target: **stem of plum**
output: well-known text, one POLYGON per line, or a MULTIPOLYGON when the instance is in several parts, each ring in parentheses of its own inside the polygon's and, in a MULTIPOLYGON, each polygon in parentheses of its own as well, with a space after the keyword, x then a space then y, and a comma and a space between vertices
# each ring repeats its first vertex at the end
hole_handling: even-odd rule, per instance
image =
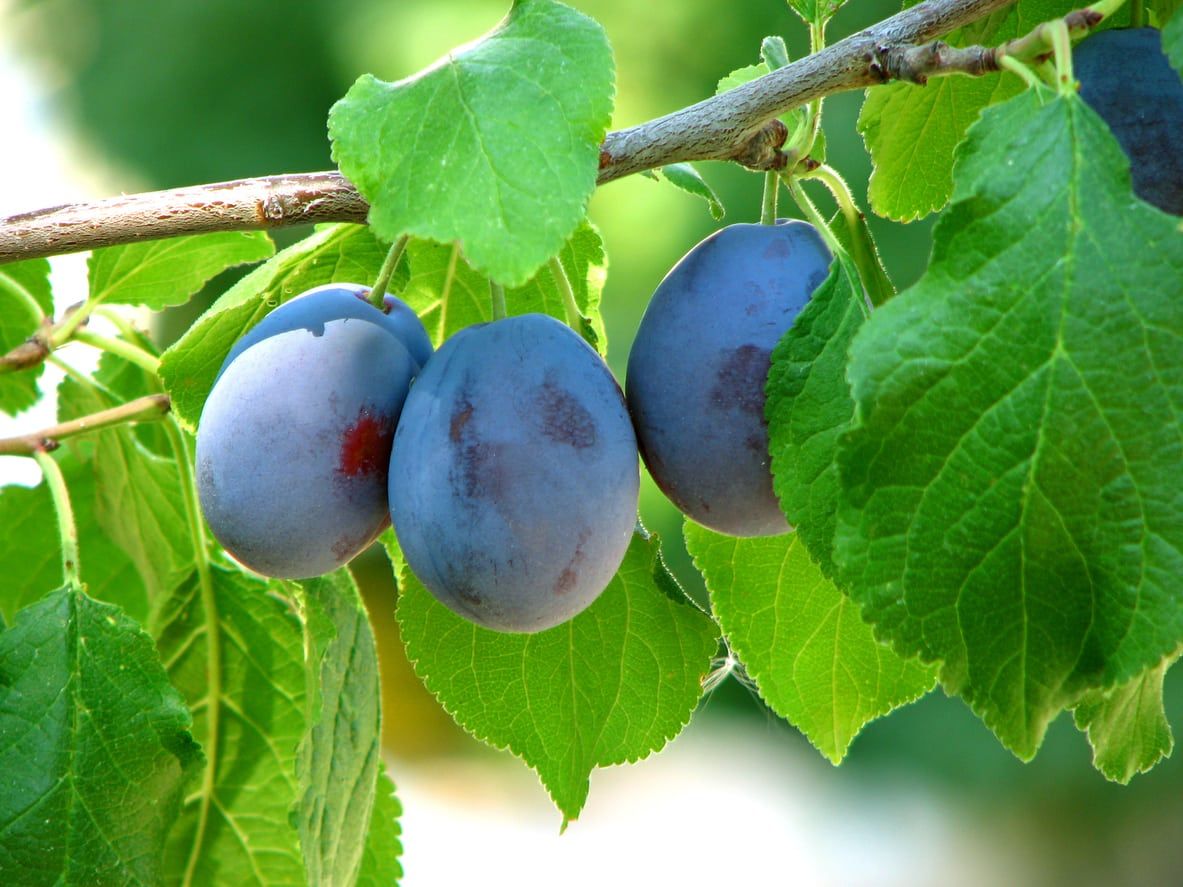
POLYGON ((370 294, 369 301, 380 309, 385 311, 384 299, 391 279, 403 256, 409 237, 404 234, 395 241, 388 252, 370 294))
POLYGON ((34 450, 32 454, 41 469, 55 508, 57 519, 61 550, 64 584, 81 588, 81 579, 78 549, 78 535, 73 511, 64 477, 59 466, 46 447, 42 446, 34 450))
POLYGON ((504 319, 507 315, 507 308, 504 287, 500 284, 490 280, 491 307, 493 320, 497 320, 504 319))
POLYGON ((775 171, 767 171, 765 175, 760 222, 764 225, 774 225, 777 218, 777 207, 780 182, 779 174, 775 171))

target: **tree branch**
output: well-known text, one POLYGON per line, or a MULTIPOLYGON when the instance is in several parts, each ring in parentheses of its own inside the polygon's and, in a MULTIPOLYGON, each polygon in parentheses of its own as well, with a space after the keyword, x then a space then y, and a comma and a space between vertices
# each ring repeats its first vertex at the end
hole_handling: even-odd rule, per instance
MULTIPOLYGON (((925 42, 1004 8, 1015 0, 926 0, 831 46, 723 94, 634 127, 609 133, 601 148, 598 184, 675 162, 731 158, 757 168, 774 168, 779 158, 776 128, 768 123, 779 114, 823 96, 881 83, 890 72, 880 62, 886 52, 925 42)), ((215 231, 267 229, 316 222, 365 222, 369 206, 352 184, 335 171, 251 179, 141 194, 51 208, 0 219, 0 263, 158 238, 215 231)))
POLYGON ((155 394, 145 396, 109 409, 104 410, 30 433, 6 438, 0 438, 0 455, 27 455, 42 450, 51 450, 56 447, 60 439, 131 422, 151 421, 162 418, 172 409, 167 395, 155 394))

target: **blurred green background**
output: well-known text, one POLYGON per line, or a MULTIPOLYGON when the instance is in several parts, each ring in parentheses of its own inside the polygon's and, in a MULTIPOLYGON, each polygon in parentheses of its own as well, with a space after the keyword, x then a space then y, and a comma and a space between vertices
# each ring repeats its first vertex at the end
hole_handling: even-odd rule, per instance
MULTIPOLYGON (((198 4, 138 0, 44 0, 12 4, 3 17, 10 41, 52 93, 53 106, 88 162, 102 169, 111 194, 266 174, 331 168, 324 121, 330 104, 364 71, 390 81, 409 75, 452 47, 481 35, 504 14, 508 0, 305 0, 204 0, 198 4)), ((815 775, 857 793, 901 778, 967 808, 1011 854, 1027 846, 1025 884, 1183 884, 1183 777, 1177 755, 1126 788, 1110 785, 1091 769, 1086 740, 1061 716, 1034 764, 1015 761, 963 705, 938 693, 867 728, 839 771, 815 756, 815 775)), ((583 0, 574 4, 603 23, 615 48, 617 68, 616 128, 635 124, 712 95, 719 77, 756 60, 764 35, 782 34, 794 59, 806 51, 806 30, 781 0, 728 3, 686 0, 640 4, 623 0, 583 0)), ((630 342, 649 295, 666 271, 687 249, 716 226, 702 202, 664 185, 635 176, 599 189, 590 210, 606 241, 610 266, 603 307, 610 343, 610 362, 621 379, 630 342)), ((357 562, 376 624, 385 641, 387 741, 402 759, 481 753, 425 693, 402 657, 394 623, 388 567, 376 553, 357 562)), ((825 121, 829 161, 844 174, 864 208, 869 163, 854 125, 863 94, 853 92, 827 99, 825 121)), ((791 728, 769 715, 738 681, 727 681, 689 729, 714 719, 745 722, 776 745, 797 748, 805 743, 791 728)), ((889 273, 902 289, 922 274, 930 244, 931 221, 906 226, 871 220, 889 273)), ((700 168, 727 205, 727 223, 758 218, 762 178, 729 165, 709 162, 700 168)), ((648 483, 643 498, 643 518, 665 539, 671 564, 693 594, 702 591, 680 545, 680 519, 648 483)), ((853 0, 830 25, 833 40, 895 12, 894 0, 853 0)), ((1178 726, 1183 705, 1183 683, 1168 676, 1168 716, 1178 726)), ((814 190, 814 199, 831 208, 828 195, 814 190)), ((284 243, 303 232, 281 232, 284 243)))

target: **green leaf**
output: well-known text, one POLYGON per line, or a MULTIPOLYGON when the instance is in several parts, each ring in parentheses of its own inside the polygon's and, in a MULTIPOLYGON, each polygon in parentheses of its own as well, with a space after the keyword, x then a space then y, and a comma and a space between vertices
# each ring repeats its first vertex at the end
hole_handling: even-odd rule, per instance
POLYGON ((1166 24, 1162 32, 1161 39, 1164 52, 1177 72, 1183 73, 1183 15, 1174 14, 1166 24))
POLYGON ((167 843, 165 882, 194 884, 295 885, 306 883, 298 832, 289 815, 301 796, 297 782, 297 747, 305 732, 305 673, 302 634, 280 585, 257 580, 240 572, 214 567, 207 582, 195 574, 166 604, 157 625, 158 645, 173 684, 186 698, 194 714, 193 734, 201 741, 207 757, 199 788, 187 798, 167 843))
POLYGON ((191 716, 164 673, 151 638, 116 607, 94 601, 77 589, 66 586, 21 612, 0 638, 0 794, 0 883, 25 885, 159 883, 165 835, 174 818, 188 777, 200 761, 200 752, 190 733, 191 716))
POLYGON ((376 278, 387 251, 365 225, 322 225, 310 236, 283 250, 271 259, 242 278, 214 303, 161 358, 160 375, 172 400, 173 411, 188 429, 195 429, 203 406, 223 361, 234 343, 273 308, 310 288, 332 282, 368 283, 376 278))
MULTIPOLYGON (((874 164, 867 195, 873 210, 880 215, 900 221, 911 221, 943 207, 952 193, 953 152, 983 108, 1017 95, 1024 86, 1018 77, 1008 73, 994 73, 979 77, 947 76, 931 78, 925 86, 897 82, 869 88, 857 124, 874 164)), ((1065 14, 1080 5, 1068 0, 1022 0, 1007 9, 951 33, 943 39, 955 47, 974 44, 996 45, 1026 33, 1040 23, 1065 14)))
POLYGON ((1108 691, 1088 691, 1074 710, 1075 725, 1087 733, 1094 752, 1093 765, 1110 780, 1126 785, 1136 775, 1149 770, 1162 759, 1170 755, 1173 748, 1173 738, 1163 705, 1163 681, 1166 672, 1178 657, 1176 653, 1127 682, 1108 691))
POLYGON ((839 9, 845 4, 846 0, 788 0, 789 5, 802 19, 807 24, 822 25, 830 20, 839 9))
MULTIPOLYGON (((413 239, 408 243, 407 252, 410 274, 406 287, 401 296, 419 315, 433 341, 437 346, 459 329, 492 320, 490 280, 465 262, 458 247, 413 239)), ((606 348, 606 336, 599 308, 602 289, 606 275, 606 260, 601 239, 595 227, 585 221, 576 230, 558 254, 574 291, 577 304, 584 317, 589 318, 601 352, 606 348)), ((505 291, 510 314, 544 313, 566 321, 563 299, 549 268, 543 268, 526 285, 505 291)))
MULTIPOLYGON (((49 590, 64 584, 55 510, 47 488, 42 484, 36 487, 6 486, 0 492, 0 562, 0 614, 12 617, 17 611, 41 598, 49 590)), ((79 539, 79 558, 83 581, 91 596, 119 606, 138 622, 147 619, 148 604, 145 590, 133 563, 103 530, 96 515, 96 481, 92 466, 78 458, 70 447, 63 447, 54 454, 67 484, 79 539)))
POLYGON ((663 166, 660 171, 662 175, 669 183, 688 193, 706 201, 712 218, 716 221, 721 221, 725 215, 725 209, 721 201, 716 193, 692 164, 688 163, 676 163, 663 166))
POLYGON ((328 575, 302 583, 307 655, 307 731, 300 745, 297 774, 301 793, 298 814, 300 839, 309 886, 353 884, 361 867, 381 765, 380 691, 377 652, 368 617, 352 576, 344 569, 328 575))
MULTIPOLYGON (((127 553, 140 573, 150 601, 155 601, 175 588, 194 568, 195 554, 180 484, 177 462, 172 458, 160 456, 146 448, 129 428, 120 426, 96 432, 87 442, 93 442, 93 470, 96 480, 96 519, 103 531, 127 553)), ((68 377, 59 388, 59 414, 63 420, 84 416, 115 405, 119 402, 100 389, 68 377)), ((95 377, 99 381, 116 377, 123 362, 111 355, 103 355, 95 377)))
POLYGON ((1183 570, 1183 502, 1178 495, 1183 452, 1183 303, 1176 297, 1183 274, 1183 237, 1175 220, 1131 196, 1127 160, 1103 123, 1077 96, 1053 97, 1041 89, 986 111, 959 154, 954 202, 935 229, 932 263, 919 283, 877 311, 852 343, 848 374, 856 406, 856 426, 842 441, 839 458, 842 491, 835 548, 843 582, 881 633, 900 651, 943 662, 941 678, 948 692, 961 694, 1008 747, 1025 759, 1036 752, 1048 722, 1086 690, 1127 682, 1183 642, 1183 599, 1176 593, 1183 570), (1137 261, 1123 261, 1133 243, 1139 247, 1137 261))
POLYGON ((404 234, 445 244, 460 243, 471 266, 506 286, 522 285, 558 250, 583 218, 597 176, 599 152, 612 112, 614 69, 609 43, 597 22, 554 0, 516 0, 505 21, 481 39, 456 50, 418 74, 391 84, 364 74, 331 110, 328 123, 335 161, 371 204, 369 220, 379 235, 391 241, 404 234))
POLYGON ((399 819, 403 811, 395 793, 395 786, 385 771, 381 769, 377 775, 377 783, 373 813, 365 845, 361 869, 355 887, 395 887, 403 874, 399 860, 402 853, 399 819))
POLYGON ((821 574, 795 532, 779 536, 740 539, 720 534, 686 520, 684 529, 687 548, 706 580, 712 607, 727 641, 771 709, 797 727, 832 764, 839 765, 854 738, 866 723, 926 694, 935 685, 936 669, 901 657, 874 639, 871 628, 861 620, 858 607, 821 574))
POLYGON ((1177 18, 1176 14, 1181 5, 1183 5, 1183 0, 1149 0, 1145 5, 1146 12, 1149 13, 1149 23, 1164 31, 1164 52, 1166 45, 1165 31, 1169 29, 1170 23, 1177 18))
POLYGON ((90 302, 95 303, 117 303, 141 305, 156 310, 185 303, 211 279, 229 268, 266 259, 274 254, 274 244, 265 232, 218 232, 207 234, 141 242, 95 250, 88 260, 90 302))
MULTIPOLYGON (((5 354, 25 341, 36 332, 43 319, 53 315, 53 303, 49 275, 50 267, 47 259, 34 259, 0 266, 0 355, 5 354)), ((18 413, 33 405, 39 397, 37 381, 43 370, 43 363, 27 369, 0 374, 0 411, 10 415, 18 413)))
MULTIPOLYGON (((398 619, 408 655, 427 687, 466 730, 493 747, 507 748, 536 770, 567 823, 577 817, 587 798, 591 769, 642 759, 674 737, 688 721, 702 692, 701 682, 718 647, 715 625, 683 595, 661 560, 657 540, 636 535, 615 578, 592 606, 566 624, 532 635, 498 633, 469 623, 436 601, 403 564, 399 577, 398 619)), ((392 562, 400 564, 401 556, 392 552, 392 562)))
POLYGON ((774 350, 766 386, 765 414, 768 421, 770 451, 775 491, 784 512, 826 577, 834 578, 833 544, 839 488, 838 469, 835 459, 838 440, 849 426, 855 409, 845 376, 848 346, 869 314, 856 271, 848 257, 838 256, 830 273, 774 350))
POLYGON ((786 66, 791 62, 786 44, 782 36, 772 35, 764 37, 761 43, 760 54, 762 61, 769 71, 776 70, 786 66))

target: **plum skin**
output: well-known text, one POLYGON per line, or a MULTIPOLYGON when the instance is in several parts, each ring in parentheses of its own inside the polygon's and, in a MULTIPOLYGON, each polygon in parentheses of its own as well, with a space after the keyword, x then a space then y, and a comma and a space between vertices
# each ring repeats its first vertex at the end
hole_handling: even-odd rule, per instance
MULTIPOLYGON (((206 519, 216 538, 230 554, 253 571, 276 578, 307 578, 335 570, 366 548, 387 525, 386 478, 395 425, 418 364, 399 337, 383 324, 361 316, 329 317, 340 290, 288 301, 287 315, 226 362, 205 404, 197 432, 196 463, 199 500, 206 519)), ((347 299, 378 319, 383 313, 350 295, 347 299)))
POLYGON ((678 509, 702 525, 732 536, 777 535, 790 529, 773 491, 766 422, 764 388, 772 350, 829 272, 832 256, 814 226, 791 220, 773 225, 735 224, 715 232, 691 249, 661 281, 643 316, 629 356, 625 390, 642 457, 654 481, 678 509))
POLYGON ((1151 28, 1105 30, 1092 35, 1079 43, 1073 53, 1074 72, 1080 83, 1080 96, 1106 123, 1131 162, 1131 174, 1134 194, 1170 214, 1183 215, 1183 82, 1163 52, 1160 32, 1151 28))
POLYGON ((621 391, 600 357, 571 329, 546 315, 526 314, 466 328, 445 342, 421 373, 408 396, 394 442, 389 479, 389 501, 395 532, 410 568, 441 603, 479 625, 503 632, 538 632, 567 621, 589 606, 609 583, 621 563, 635 527, 639 480, 639 454, 621 391))
POLYGON ((420 369, 426 363, 433 351, 431 340, 416 313, 400 299, 391 295, 384 296, 384 310, 380 311, 368 301, 371 288, 363 285, 338 282, 311 288, 276 307, 235 342, 222 364, 222 371, 240 354, 256 343, 278 333, 296 329, 307 329, 318 334, 326 321, 354 318, 376 323, 398 338, 408 350, 420 369))

